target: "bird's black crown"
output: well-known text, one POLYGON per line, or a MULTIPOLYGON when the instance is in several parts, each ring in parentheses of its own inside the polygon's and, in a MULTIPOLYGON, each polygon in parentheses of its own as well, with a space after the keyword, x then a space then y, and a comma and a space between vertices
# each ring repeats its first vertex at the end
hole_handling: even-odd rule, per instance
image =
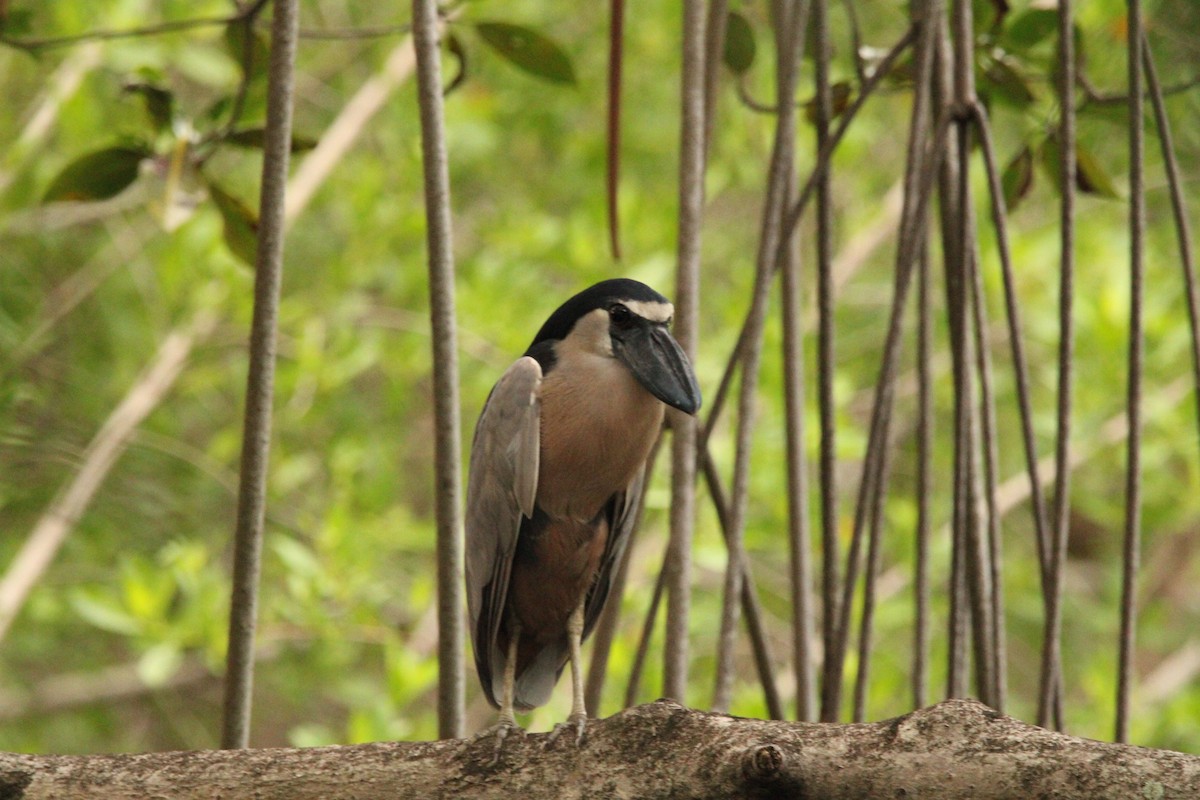
POLYGON ((623 301, 653 302, 667 304, 669 300, 648 286, 636 280, 624 278, 618 278, 602 281, 578 293, 561 305, 546 321, 538 332, 530 346, 531 351, 541 342, 566 339, 577 320, 597 308, 606 308, 614 302, 623 301))

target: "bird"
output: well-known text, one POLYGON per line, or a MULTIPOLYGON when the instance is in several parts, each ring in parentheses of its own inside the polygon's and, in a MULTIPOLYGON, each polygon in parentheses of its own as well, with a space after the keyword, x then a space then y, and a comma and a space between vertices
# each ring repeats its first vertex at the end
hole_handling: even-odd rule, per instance
POLYGON ((669 330, 675 310, 667 298, 645 284, 625 277, 601 281, 568 299, 544 321, 526 352, 503 373, 486 400, 475 428, 469 464, 465 532, 465 578, 474 661, 485 698, 499 711, 498 723, 479 735, 496 734, 496 760, 508 733, 521 730, 513 714, 546 704, 566 664, 570 662, 573 694, 571 715, 551 732, 547 745, 572 726, 581 745, 587 721, 579 649, 599 618, 631 532, 649 455, 669 406, 693 416, 701 406, 701 393, 690 361, 669 330))

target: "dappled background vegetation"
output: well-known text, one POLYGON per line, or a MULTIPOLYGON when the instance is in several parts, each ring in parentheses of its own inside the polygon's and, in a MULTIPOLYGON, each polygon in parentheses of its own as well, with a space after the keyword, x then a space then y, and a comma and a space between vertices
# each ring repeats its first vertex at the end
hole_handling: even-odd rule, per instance
MULTIPOLYGON (((0 571, 97 457, 96 435, 129 395, 145 403, 145 415, 0 639, 0 749, 73 752, 214 746, 217 740, 248 320, 264 88, 259 72, 242 86, 246 52, 265 46, 234 25, 211 24, 142 36, 38 45, 39 40, 233 13, 229 2, 89 2, 4 3, 0 73, 8 110, 0 119, 0 571)), ((311 192, 296 192, 287 241, 252 744, 311 744, 435 736, 436 641, 430 358, 419 133, 411 69, 404 57, 407 9, 373 2, 302 2, 293 173, 311 192)), ((468 432, 491 384, 563 298, 601 277, 623 274, 674 291, 679 82, 678 3, 638 2, 627 17, 620 215, 624 258, 615 264, 608 251, 604 194, 608 8, 546 2, 479 0, 455 8, 446 73, 463 73, 446 106, 454 212, 464 429, 468 432), (546 54, 523 68, 490 21, 526 25, 557 43, 568 64, 546 54)), ((1078 42, 1090 91, 1080 94, 1075 446, 1063 640, 1066 729, 1105 739, 1113 719, 1124 477, 1123 414, 1129 300, 1126 108, 1105 98, 1125 90, 1124 3, 1092 0, 1078 10, 1078 42)), ((1199 752, 1200 460, 1183 283, 1157 140, 1147 144, 1146 404, 1143 567, 1132 742, 1199 752)), ((1053 29, 1044 3, 976 2, 981 84, 1005 172, 1039 453, 1054 452, 1058 266, 1053 29)), ((891 291, 912 66, 904 61, 852 125, 834 161, 838 440, 842 530, 848 535, 891 291)), ((715 388, 748 308, 773 119, 746 100, 770 104, 773 60, 766 3, 731 3, 739 21, 720 98, 707 178, 698 374, 706 393, 715 388)), ((1031 518, 1019 487, 1023 463, 993 241, 981 225, 982 268, 993 325, 1001 476, 1015 499, 1003 523, 1011 714, 1031 719, 1036 703, 1042 610, 1031 518)), ((900 377, 867 718, 888 717, 911 709, 915 368, 910 335, 900 377)), ((745 538, 790 709, 789 602, 779 319, 769 317, 745 538)), ((1200 10, 1187 0, 1147 3, 1148 34, 1168 96, 1177 153, 1191 197, 1200 174, 1200 92, 1200 10)), ((667 475, 659 469, 634 554, 601 715, 619 706, 666 539, 667 475)), ((709 704, 725 551, 712 507, 701 499, 696 539, 690 704, 709 704)), ((937 381, 933 559, 935 632, 944 625, 950 541, 951 361, 939 310, 931 368, 937 381)), ((905 4, 854 4, 866 70, 907 29, 905 4)), ((858 84, 849 5, 832 4, 833 78, 852 97, 858 84)), ((746 646, 731 711, 767 715, 746 646)), ((727 413, 709 443, 723 475, 730 473, 733 447, 727 413)), ((930 699, 940 697, 945 681, 945 635, 934 632, 930 699)), ((566 689, 528 722, 536 730, 566 716, 566 689)), ((490 719, 472 675, 468 682, 468 728, 490 719)), ((660 660, 650 657, 639 700, 660 694, 660 660)), ((812 165, 812 125, 801 116, 800 171, 812 165)), ((810 398, 808 443, 815 462, 819 424, 810 398)), ((811 62, 804 62, 798 100, 810 98, 811 62)), ((807 259, 811 224, 803 221, 798 238, 807 259)))

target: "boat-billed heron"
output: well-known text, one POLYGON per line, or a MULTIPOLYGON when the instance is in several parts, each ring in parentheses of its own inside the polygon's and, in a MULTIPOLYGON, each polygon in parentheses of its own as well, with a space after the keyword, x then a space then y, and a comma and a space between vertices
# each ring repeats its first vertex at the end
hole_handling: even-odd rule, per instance
POLYGON ((572 725, 580 742, 586 722, 579 648, 597 622, 631 531, 648 455, 660 430, 666 404, 693 415, 702 401, 689 360, 668 330, 674 312, 671 302, 648 286, 630 279, 610 279, 597 284, 570 298, 547 319, 524 354, 503 375, 490 393, 476 426, 470 462, 466 523, 466 584, 475 662, 485 696, 498 711, 497 754, 509 730, 519 730, 513 714, 545 704, 568 660, 571 664, 573 706, 567 723, 555 727, 551 740, 572 725))

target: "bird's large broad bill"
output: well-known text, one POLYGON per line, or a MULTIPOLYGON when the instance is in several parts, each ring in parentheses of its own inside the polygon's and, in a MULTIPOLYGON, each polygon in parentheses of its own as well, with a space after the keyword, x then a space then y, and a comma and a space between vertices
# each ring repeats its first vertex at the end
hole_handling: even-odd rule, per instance
POLYGON ((612 337, 614 355, 627 365, 642 386, 661 401, 688 414, 694 414, 701 406, 701 396, 697 381, 686 355, 664 325, 643 325, 618 333, 614 331, 612 337))

